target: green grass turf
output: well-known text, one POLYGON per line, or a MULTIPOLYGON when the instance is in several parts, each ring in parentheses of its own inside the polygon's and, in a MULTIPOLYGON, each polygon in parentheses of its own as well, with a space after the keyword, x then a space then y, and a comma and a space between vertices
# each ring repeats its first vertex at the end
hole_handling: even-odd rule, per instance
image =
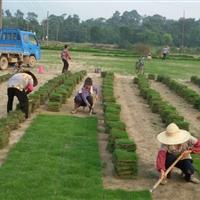
POLYGON ((119 190, 105 190, 102 183, 101 166, 98 148, 97 133, 97 119, 92 117, 84 118, 65 116, 57 116, 39 115, 34 121, 27 131, 27 132, 18 144, 16 144, 9 154, 7 159, 0 169, 0 200, 45 200, 49 199, 58 200, 73 200, 78 199, 82 200, 86 199, 97 200, 102 199, 115 200, 122 199, 145 200, 151 199, 151 194, 147 191, 130 192, 119 190))
MULTIPOLYGON (((138 58, 133 56, 134 57, 123 57, 111 56, 107 52, 107 56, 99 54, 99 56, 95 56, 93 53, 85 52, 71 52, 73 60, 88 67, 90 69, 99 67, 103 70, 117 72, 121 74, 130 75, 135 74, 135 64, 138 58)), ((151 60, 145 60, 145 73, 162 74, 168 75, 173 78, 188 79, 193 75, 200 76, 200 71, 199 69, 200 61, 188 60, 176 60, 168 59, 164 60, 160 59, 153 59, 151 60)), ((62 63, 60 57, 60 52, 53 50, 42 50, 42 58, 40 62, 46 66, 53 64, 62 68, 62 63)))

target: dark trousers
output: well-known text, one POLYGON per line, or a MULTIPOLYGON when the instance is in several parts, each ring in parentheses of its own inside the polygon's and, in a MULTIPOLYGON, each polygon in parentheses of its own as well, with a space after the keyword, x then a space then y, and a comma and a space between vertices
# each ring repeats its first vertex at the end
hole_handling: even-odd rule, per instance
POLYGON ((166 53, 163 53, 163 59, 166 59, 167 55, 166 53))
POLYGON ((63 59, 62 58, 63 64, 63 66, 62 73, 66 73, 68 70, 69 64, 67 60, 63 59))
MULTIPOLYGON (((84 106, 82 107, 87 106, 85 102, 83 100, 81 96, 81 94, 79 94, 75 97, 74 101, 77 106, 84 106)), ((86 96, 88 97, 86 98, 88 102, 89 102, 92 107, 93 105, 93 98, 90 94, 90 96, 86 96)))
POLYGON ((8 97, 7 108, 7 112, 9 112, 13 110, 13 101, 15 96, 17 97, 19 101, 20 109, 25 113, 25 117, 28 118, 28 98, 26 93, 25 90, 21 91, 15 88, 8 88, 7 93, 8 97))
MULTIPOLYGON (((192 159, 185 159, 181 160, 174 166, 180 169, 184 174, 185 175, 185 179, 186 181, 190 181, 191 176, 194 172, 194 168, 192 164, 192 159)), ((165 165, 166 169, 170 167, 172 163, 176 160, 178 156, 174 156, 173 154, 169 153, 167 153, 166 158, 166 160, 165 165)))

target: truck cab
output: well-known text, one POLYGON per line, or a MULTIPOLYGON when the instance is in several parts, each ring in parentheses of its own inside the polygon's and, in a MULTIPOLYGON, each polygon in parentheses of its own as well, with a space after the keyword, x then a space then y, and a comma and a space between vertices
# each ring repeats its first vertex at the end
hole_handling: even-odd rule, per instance
POLYGON ((24 64, 29 66, 31 67, 35 66, 37 60, 39 60, 41 56, 40 51, 40 45, 34 33, 26 31, 23 31, 19 29, 0 29, 0 69, 5 69, 7 68, 9 64, 14 64, 19 62, 23 62, 24 64))

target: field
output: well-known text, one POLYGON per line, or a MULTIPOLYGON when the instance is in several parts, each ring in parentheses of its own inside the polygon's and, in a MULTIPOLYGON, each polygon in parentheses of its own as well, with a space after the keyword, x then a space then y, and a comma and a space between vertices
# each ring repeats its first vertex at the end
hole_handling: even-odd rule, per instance
MULTIPOLYGON (((156 135, 161 131, 165 130, 166 126, 162 121, 159 114, 152 112, 146 99, 143 99, 137 85, 132 82, 135 75, 135 64, 137 57, 124 56, 104 54, 96 52, 83 52, 73 51, 70 66, 70 71, 74 72, 82 70, 87 70, 89 76, 91 76, 97 85, 102 86, 102 79, 99 74, 94 73, 95 68, 99 68, 103 71, 110 71, 115 73, 113 85, 114 94, 116 101, 121 107, 120 119, 126 124, 126 130, 130 140, 132 140, 137 144, 138 166, 138 176, 134 179, 124 179, 116 178, 113 171, 112 155, 107 149, 108 138, 109 136, 105 131, 105 127, 102 100, 102 97, 96 104, 96 109, 97 113, 96 117, 88 117, 88 113, 81 109, 79 113, 72 117, 70 113, 73 107, 73 98, 81 83, 76 88, 66 103, 62 105, 60 112, 57 113, 46 111, 45 106, 40 106, 32 116, 22 124, 20 128, 15 130, 11 133, 9 145, 3 148, 0 153, 1 163, 1 199, 122 199, 150 199, 161 200, 170 199, 174 200, 185 199, 198 199, 200 192, 199 186, 189 183, 185 183, 179 174, 180 172, 175 170, 172 178, 167 185, 158 187, 152 195, 148 191, 157 180, 159 175, 155 168, 155 160, 159 145, 156 139, 156 135), (13 146, 18 141, 17 145, 13 146)), ((200 94, 200 88, 190 81, 190 77, 194 75, 200 77, 200 72, 199 67, 200 61, 175 59, 163 60, 159 59, 145 60, 145 74, 155 74, 166 75, 200 94)), ((177 111, 189 124, 189 129, 191 133, 197 137, 200 137, 199 128, 199 110, 192 107, 193 106, 162 83, 154 80, 149 80, 151 88, 160 93, 161 97, 175 107, 177 111)), ((39 65, 44 65, 45 69, 45 74, 38 74, 36 68, 31 70, 37 74, 39 81, 39 85, 36 90, 48 80, 60 74, 62 68, 62 64, 59 57, 59 51, 51 50, 44 50, 39 65)), ((6 82, 0 83, 0 89, 2 94, 1 108, 1 117, 6 116, 6 82)), ((195 165, 199 173, 200 167, 198 155, 195 159, 195 165)), ((12 69, 0 72, 2 74, 9 73, 12 69)))

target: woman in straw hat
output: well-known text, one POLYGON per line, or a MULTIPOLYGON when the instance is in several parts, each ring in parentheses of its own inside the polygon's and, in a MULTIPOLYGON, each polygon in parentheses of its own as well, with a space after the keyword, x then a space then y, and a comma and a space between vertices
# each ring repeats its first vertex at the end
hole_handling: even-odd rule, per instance
MULTIPOLYGON (((175 167, 179 168, 184 176, 185 181, 194 183, 198 184, 200 181, 196 178, 193 175, 195 170, 192 164, 192 159, 190 154, 193 153, 200 153, 200 140, 192 136, 191 135, 188 131, 180 129, 179 128, 176 124, 172 123, 167 126, 166 131, 161 132, 157 136, 158 141, 161 142, 161 147, 158 153, 157 158, 157 168, 160 173, 161 178, 165 177, 162 183, 162 184, 166 184, 167 180, 165 176, 165 172, 180 155, 182 154, 182 160, 178 161, 175 167)), ((167 178, 170 178, 171 174, 170 172, 167 176, 167 178)))
POLYGON ((28 106, 29 106, 27 94, 29 94, 38 83, 37 79, 33 73, 29 71, 22 71, 22 72, 14 74, 8 81, 8 86, 7 93, 8 97, 7 108, 7 112, 8 112, 12 111, 13 107, 13 101, 15 96, 18 98, 20 106, 20 109, 25 113, 25 117, 28 118, 28 106))

